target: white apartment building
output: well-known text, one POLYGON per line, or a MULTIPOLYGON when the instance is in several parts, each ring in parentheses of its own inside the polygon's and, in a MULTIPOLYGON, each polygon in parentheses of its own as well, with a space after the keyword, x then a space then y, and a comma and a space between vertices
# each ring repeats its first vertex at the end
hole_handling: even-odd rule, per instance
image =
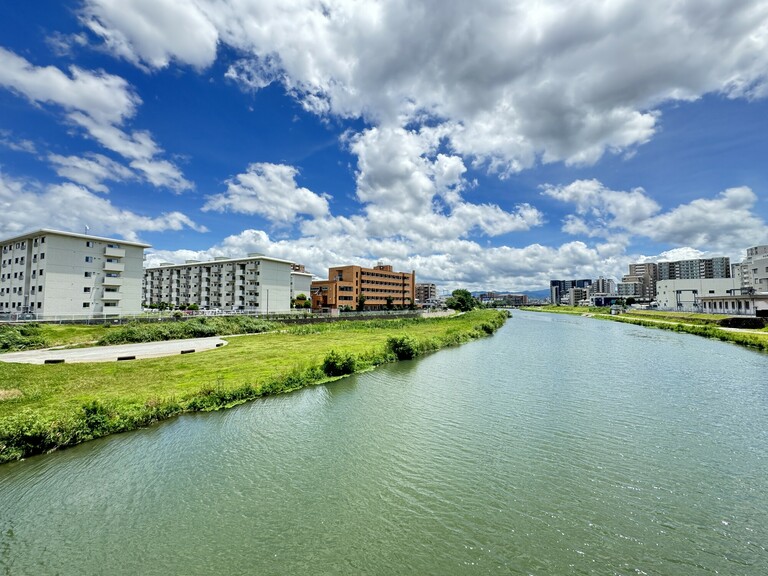
POLYGON ((735 277, 739 279, 741 288, 758 293, 768 293, 768 245, 760 245, 747 249, 747 257, 739 264, 734 264, 732 267, 735 277))
POLYGON ((172 307, 195 304, 203 309, 229 311, 248 311, 262 313, 284 312, 291 310, 291 300, 301 293, 309 296, 312 275, 304 271, 302 267, 291 262, 253 253, 244 258, 230 258, 222 257, 204 262, 189 260, 182 264, 164 263, 159 266, 145 269, 144 278, 144 301, 146 306, 165 303, 172 307))
POLYGON ((142 309, 141 305, 144 249, 150 245, 140 243, 47 229, 41 229, 26 234, 1 240, 0 277, 0 315, 34 314, 38 317, 75 316, 107 316, 139 313, 142 309))

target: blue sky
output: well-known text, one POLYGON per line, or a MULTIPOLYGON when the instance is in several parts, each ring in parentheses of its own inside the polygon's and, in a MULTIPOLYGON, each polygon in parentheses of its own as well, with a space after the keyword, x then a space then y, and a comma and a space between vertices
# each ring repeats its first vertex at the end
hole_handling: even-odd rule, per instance
POLYGON ((149 242, 148 264, 260 252, 301 263, 320 278, 332 265, 389 263, 439 287, 520 291, 547 287, 550 278, 621 277, 630 262, 721 255, 740 261, 747 247, 768 242, 768 101, 768 5, 764 2, 591 1, 580 2, 484 0, 471 5, 459 1, 215 0, 85 0, 78 2, 9 2, 0 7, 0 238, 43 226, 149 242))

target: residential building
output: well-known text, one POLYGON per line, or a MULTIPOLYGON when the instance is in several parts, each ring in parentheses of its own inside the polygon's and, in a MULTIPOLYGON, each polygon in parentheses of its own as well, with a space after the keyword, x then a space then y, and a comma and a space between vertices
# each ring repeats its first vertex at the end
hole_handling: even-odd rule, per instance
POLYGON ((243 258, 218 257, 211 261, 188 260, 183 264, 163 263, 159 266, 146 269, 144 277, 144 301, 147 306, 165 304, 173 308, 194 304, 203 309, 229 311, 246 311, 262 313, 290 311, 292 299, 301 292, 308 296, 310 291, 311 275, 304 271, 303 267, 292 262, 255 253, 243 258))
POLYGON ((589 289, 590 296, 601 295, 616 295, 616 282, 612 279, 605 278, 601 276, 593 281, 589 289))
POLYGON ((40 229, 26 234, 1 240, 2 254, 0 265, 0 314, 34 314, 40 317, 71 316, 108 316, 139 313, 141 308, 144 249, 150 246, 142 243, 48 229, 40 229))
POLYGON ((731 278, 730 258, 726 257, 709 258, 664 262, 658 262, 658 280, 688 279, 707 278, 731 278))
POLYGON ((746 257, 741 263, 733 265, 734 276, 738 278, 738 284, 745 292, 768 293, 768 245, 761 245, 748 248, 746 257))
POLYGON ((623 297, 632 297, 643 300, 650 301, 654 300, 656 283, 658 279, 658 264, 651 262, 635 263, 629 265, 629 274, 622 277, 622 282, 617 285, 617 294, 623 297))
POLYGON ((568 296, 568 305, 573 306, 588 305, 588 295, 589 293, 588 288, 583 288, 573 287, 569 289, 568 296))
POLYGON ((438 296, 436 285, 431 283, 420 283, 415 285, 415 300, 417 304, 422 305, 427 303, 436 301, 438 296))
POLYGON ((638 299, 648 299, 645 295, 647 292, 647 284, 638 277, 629 276, 625 276, 622 282, 617 284, 617 295, 623 298, 632 297, 638 299))
POLYGON ((569 300, 569 291, 573 288, 588 288, 592 283, 592 279, 579 279, 577 280, 550 280, 550 300, 552 304, 567 304, 569 300))
POLYGON ((353 265, 329 268, 328 280, 312 281, 312 303, 313 309, 336 311, 346 307, 357 309, 361 296, 364 298, 363 310, 378 310, 387 309, 389 305, 400 307, 406 307, 415 304, 415 270, 409 273, 393 271, 392 265, 377 264, 372 269, 353 265))

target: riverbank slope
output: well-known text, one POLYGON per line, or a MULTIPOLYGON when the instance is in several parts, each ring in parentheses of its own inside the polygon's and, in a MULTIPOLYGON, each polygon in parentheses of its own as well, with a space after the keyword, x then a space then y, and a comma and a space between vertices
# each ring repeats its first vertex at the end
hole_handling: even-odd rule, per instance
POLYGON ((537 312, 546 312, 587 316, 600 320, 607 320, 632 324, 652 328, 671 330, 719 340, 759 350, 768 353, 768 329, 739 329, 722 326, 721 323, 731 317, 719 315, 691 313, 663 312, 640 310, 631 310, 613 316, 608 309, 564 306, 544 306, 542 307, 526 307, 521 309, 537 312))
POLYGON ((476 310, 465 314, 444 318, 381 320, 283 327, 279 330, 252 336, 228 337, 229 345, 208 352, 129 362, 37 365, 4 364, 0 373, 0 462, 10 461, 114 433, 132 430, 185 412, 220 409, 267 395, 281 393, 324 382, 352 372, 370 369, 383 363, 408 358, 491 334, 506 322, 507 313, 494 310, 476 310))

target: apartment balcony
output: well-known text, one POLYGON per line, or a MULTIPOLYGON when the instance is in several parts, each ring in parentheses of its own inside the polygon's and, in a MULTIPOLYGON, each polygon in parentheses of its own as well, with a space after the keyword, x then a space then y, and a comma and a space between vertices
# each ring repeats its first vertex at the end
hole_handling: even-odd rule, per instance
POLYGON ((122 272, 125 270, 125 266, 123 263, 115 262, 104 262, 103 268, 105 272, 122 272))
POLYGON ((125 258, 125 250, 123 249, 113 248, 109 247, 105 247, 104 256, 110 258, 125 258))
POLYGON ((119 301, 123 298, 120 292, 104 292, 102 296, 102 300, 105 301, 119 301))
POLYGON ((122 277, 116 276, 117 277, 105 276, 102 281, 102 285, 107 286, 122 286, 123 281, 122 277))

